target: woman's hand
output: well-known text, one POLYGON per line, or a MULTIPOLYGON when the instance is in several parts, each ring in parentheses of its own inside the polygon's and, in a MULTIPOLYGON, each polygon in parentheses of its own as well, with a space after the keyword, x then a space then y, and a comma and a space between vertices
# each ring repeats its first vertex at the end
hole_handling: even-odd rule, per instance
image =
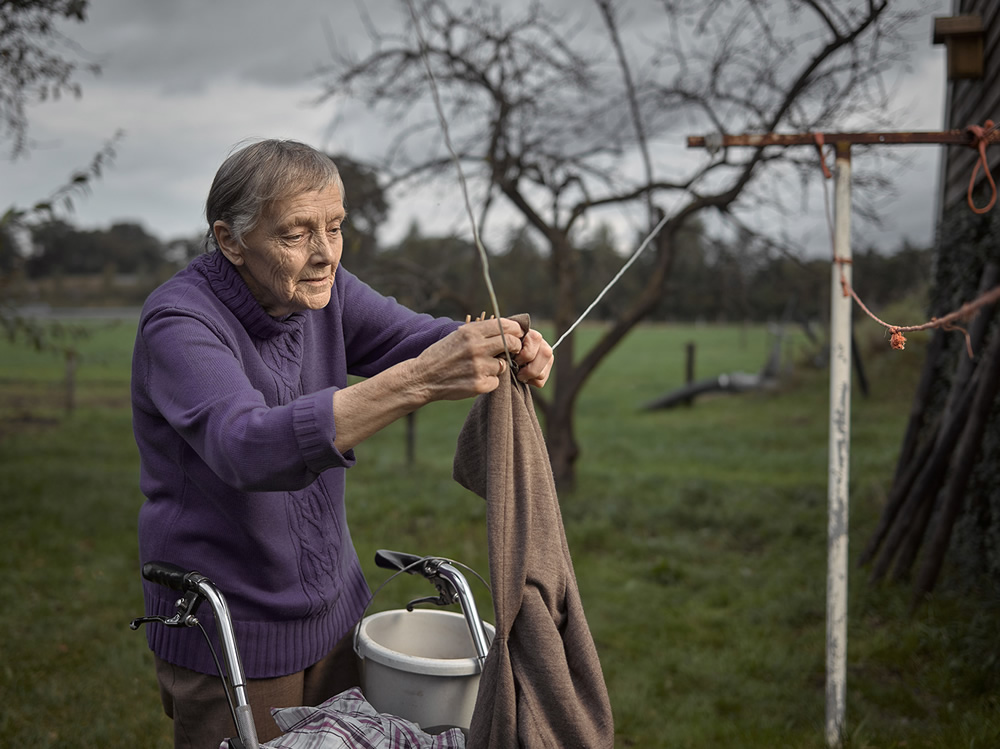
POLYGON ((530 330, 525 334, 519 323, 503 317, 499 323, 495 318, 467 323, 451 334, 426 350, 417 360, 429 387, 438 391, 431 399, 461 399, 494 390, 507 370, 507 362, 504 353, 504 341, 511 358, 518 366, 517 377, 520 381, 538 387, 544 386, 553 365, 553 351, 538 331, 530 330))
POLYGON ((494 390, 507 370, 507 363, 504 355, 505 344, 513 360, 523 351, 521 326, 511 319, 490 319, 466 323, 449 335, 426 349, 414 362, 415 375, 427 390, 427 401, 440 400, 456 400, 474 396, 494 390))
POLYGON ((523 336, 521 349, 514 358, 519 367, 517 374, 519 380, 533 386, 540 387, 544 386, 549 376, 554 360, 552 348, 538 331, 531 329, 523 336))
POLYGON ((519 322, 508 319, 491 319, 466 323, 416 357, 334 393, 333 406, 337 428, 335 444, 343 453, 402 416, 432 401, 465 399, 495 390, 507 372, 504 344, 518 367, 517 377, 520 381, 540 387, 547 381, 553 362, 553 351, 538 331, 530 330, 525 335, 519 322))

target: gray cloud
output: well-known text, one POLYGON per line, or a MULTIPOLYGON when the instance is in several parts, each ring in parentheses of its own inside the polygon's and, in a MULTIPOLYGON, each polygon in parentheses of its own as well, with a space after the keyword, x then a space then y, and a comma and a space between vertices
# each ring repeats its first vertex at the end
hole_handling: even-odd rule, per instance
MULTIPOLYGON (((201 231, 202 201, 214 171, 234 143, 251 136, 299 138, 331 150, 371 156, 386 142, 385 129, 353 102, 331 102, 321 109, 311 104, 321 91, 313 72, 327 61, 329 45, 361 51, 367 43, 360 7, 383 32, 405 25, 408 20, 401 0, 336 1, 286 0, 250 4, 236 0, 92 0, 87 23, 66 25, 65 33, 104 66, 98 78, 82 77, 83 99, 42 104, 31 109, 32 132, 38 145, 25 160, 0 166, 0 206, 28 204, 44 197, 93 155, 118 127, 127 131, 116 161, 87 198, 79 202, 74 220, 85 226, 106 225, 117 219, 137 220, 165 239, 201 231), (331 134, 329 124, 335 116, 338 124, 331 134)), ((902 71, 893 92, 904 111, 899 129, 937 129, 941 123, 943 49, 930 47, 930 12, 946 12, 948 0, 933 0, 927 6, 928 20, 914 31, 915 55, 910 71, 902 71)), ((936 158, 927 153, 911 158, 909 177, 900 180, 882 242, 889 244, 903 234, 922 242, 931 232, 936 158)), ((442 214, 441 206, 454 202, 442 195, 406 200, 411 212, 398 205, 384 239, 404 231, 412 217, 442 214)), ((547 0, 546 7, 557 16, 598 20, 593 4, 572 0, 547 0)), ((647 17, 655 4, 634 2, 623 25, 655 28, 647 17)), ((677 150, 683 152, 683 134, 679 134, 677 150)), ((441 218, 455 228, 452 214, 441 218)))
MULTIPOLYGON (((248 3, 237 0, 139 0, 92 0, 86 24, 65 23, 65 31, 104 66, 103 76, 109 83, 129 85, 139 83, 152 86, 162 93, 201 91, 215 75, 227 74, 252 83, 274 86, 298 84, 328 59, 329 44, 345 44, 363 34, 358 6, 348 1, 284 0, 277 2, 248 3)), ((368 13, 380 13, 391 19, 399 15, 390 2, 367 3, 368 13)))

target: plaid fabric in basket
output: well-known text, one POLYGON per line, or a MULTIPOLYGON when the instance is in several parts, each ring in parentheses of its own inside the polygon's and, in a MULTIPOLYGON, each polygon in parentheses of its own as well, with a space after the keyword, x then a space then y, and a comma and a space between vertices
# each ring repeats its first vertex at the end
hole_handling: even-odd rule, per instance
POLYGON ((270 749, 465 749, 465 735, 457 727, 436 735, 425 734, 416 724, 395 716, 379 713, 365 699, 360 689, 352 688, 315 707, 293 707, 272 710, 274 719, 285 734, 261 746, 270 749))

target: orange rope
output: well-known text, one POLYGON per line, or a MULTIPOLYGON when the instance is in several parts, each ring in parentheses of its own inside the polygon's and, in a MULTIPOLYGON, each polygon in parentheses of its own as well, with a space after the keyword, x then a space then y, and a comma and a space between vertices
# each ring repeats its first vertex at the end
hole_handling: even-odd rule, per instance
POLYGON ((823 152, 823 147, 825 142, 824 133, 818 132, 813 134, 819 156, 821 168, 826 179, 830 179, 832 176, 831 172, 828 167, 823 152))
POLYGON ((890 334, 890 346, 894 349, 901 350, 905 348, 906 339, 903 333, 920 331, 935 328, 940 328, 947 331, 956 330, 964 334, 967 352, 970 358, 974 358, 970 335, 965 329, 956 323, 970 320, 981 307, 1000 301, 1000 286, 995 287, 971 302, 965 303, 958 309, 940 318, 933 318, 928 322, 919 325, 905 326, 896 325, 883 321, 871 311, 848 282, 842 267, 852 261, 835 257, 833 261, 841 266, 841 285, 844 297, 850 296, 864 312, 873 320, 887 329, 890 334))
POLYGON ((959 321, 966 321, 972 318, 981 307, 994 303, 1000 298, 1000 286, 995 287, 972 302, 963 304, 960 308, 941 318, 932 318, 929 322, 918 325, 908 326, 898 326, 885 322, 872 313, 862 301, 853 289, 842 279, 846 291, 869 317, 886 328, 890 334, 890 345, 893 349, 904 350, 906 339, 903 333, 925 330, 933 328, 940 328, 947 331, 956 330, 964 334, 968 356, 974 358, 970 336, 967 330, 955 323, 959 321))
MULTIPOLYGON (((853 263, 851 259, 836 257, 833 224, 829 209, 829 198, 824 179, 824 207, 833 250, 832 261, 840 266, 840 279, 843 296, 850 296, 869 317, 887 329, 890 334, 890 344, 893 349, 901 350, 905 348, 906 339, 903 333, 938 328, 948 331, 955 330, 962 332, 965 338, 967 352, 970 358, 974 357, 969 332, 955 323, 971 319, 981 307, 1000 301, 1000 285, 941 318, 933 318, 928 322, 919 325, 901 326, 885 322, 872 313, 847 280, 844 266, 853 263)), ((974 136, 973 147, 978 149, 980 155, 971 178, 968 194, 969 205, 976 214, 983 214, 992 209, 997 200, 997 188, 988 166, 986 151, 990 136, 997 127, 992 120, 987 120, 984 126, 970 126, 966 129, 974 136), (972 199, 972 189, 981 164, 992 189, 992 198, 984 208, 977 208, 972 199)), ((822 133, 815 133, 814 137, 820 158, 820 163, 825 179, 832 177, 823 154, 824 137, 822 133)))
POLYGON ((973 212, 977 214, 985 214, 993 208, 997 200, 997 187, 990 171, 986 153, 986 148, 989 143, 989 136, 997 127, 992 120, 986 120, 984 126, 972 125, 968 126, 967 130, 973 137, 972 147, 978 149, 979 157, 976 162, 971 176, 967 194, 968 203, 973 212), (973 202, 973 190, 980 167, 982 167, 991 188, 992 195, 990 200, 986 206, 979 208, 973 202))

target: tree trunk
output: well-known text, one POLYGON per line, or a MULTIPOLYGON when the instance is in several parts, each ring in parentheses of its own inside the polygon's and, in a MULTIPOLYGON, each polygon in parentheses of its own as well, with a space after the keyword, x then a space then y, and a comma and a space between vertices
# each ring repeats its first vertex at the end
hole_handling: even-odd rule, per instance
POLYGON ((569 491, 575 487, 575 465, 579 452, 579 447, 575 439, 574 416, 573 412, 578 389, 575 383, 577 373, 570 364, 574 357, 575 342, 573 336, 569 334, 555 351, 554 390, 552 399, 545 408, 546 428, 546 442, 557 491, 569 491))
MULTIPOLYGON (((574 435, 573 409, 577 398, 587 380, 604 359, 645 316, 654 308, 661 297, 675 257, 673 240, 687 214, 683 212, 664 225, 655 239, 657 247, 655 265, 649 273, 645 287, 630 307, 616 319, 593 346, 576 362, 574 354, 574 335, 567 336, 556 350, 555 373, 555 388, 552 402, 545 406, 547 442, 557 488, 569 490, 575 486, 575 463, 580 451, 574 435)), ((559 296, 557 302, 556 331, 566 330, 576 318, 570 318, 575 312, 572 294, 573 284, 564 284, 561 276, 556 279, 559 296)), ((557 256, 557 244, 552 244, 553 255, 557 256)))
POLYGON ((575 464, 580 450, 574 436, 573 407, 573 400, 565 401, 557 399, 549 405, 547 420, 547 444, 555 482, 558 491, 572 491, 575 487, 575 464))
MULTIPOLYGON (((575 360, 575 338, 572 333, 563 338, 555 352, 553 397, 546 409, 546 442, 557 491, 571 491, 575 485, 575 463, 580 450, 575 439, 573 408, 578 392, 578 364, 575 360)), ((575 256, 566 236, 550 237, 551 259, 551 269, 556 295, 555 324, 558 336, 569 329, 575 320, 576 302, 576 273, 575 256)))

